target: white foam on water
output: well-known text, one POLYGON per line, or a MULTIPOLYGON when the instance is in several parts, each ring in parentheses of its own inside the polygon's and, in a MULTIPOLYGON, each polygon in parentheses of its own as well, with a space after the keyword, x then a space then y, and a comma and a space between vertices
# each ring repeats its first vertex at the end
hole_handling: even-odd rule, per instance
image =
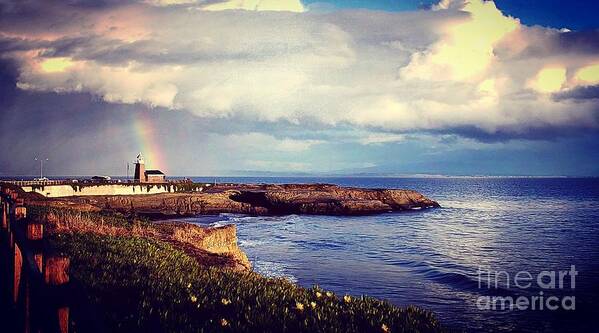
POLYGON ((283 264, 275 262, 257 260, 252 262, 252 266, 255 271, 265 276, 269 277, 284 278, 288 280, 293 283, 297 283, 298 281, 296 277, 288 273, 286 268, 283 264))
POLYGON ((226 221, 228 221, 232 223, 241 223, 255 221, 256 219, 257 218, 253 216, 235 215, 230 215, 226 216, 222 216, 224 217, 226 221))
POLYGON ((265 242, 264 241, 254 240, 239 240, 239 246, 243 248, 247 248, 260 246, 265 244, 265 242))

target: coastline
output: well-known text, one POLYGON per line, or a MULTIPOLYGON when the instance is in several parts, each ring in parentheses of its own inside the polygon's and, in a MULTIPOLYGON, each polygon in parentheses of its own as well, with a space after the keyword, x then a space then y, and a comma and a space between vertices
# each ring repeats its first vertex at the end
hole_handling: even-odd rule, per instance
MULTIPOLYGON (((209 193, 188 193, 128 196, 53 198, 44 198, 37 194, 22 194, 31 217, 45 224, 51 246, 72 258, 72 274, 91 289, 89 295, 101 300, 102 308, 115 307, 112 294, 123 286, 132 292, 146 293, 148 286, 138 286, 139 278, 130 280, 138 269, 153 271, 169 266, 167 276, 154 276, 160 281, 150 284, 155 288, 179 294, 179 288, 174 289, 169 274, 193 281, 184 290, 197 283, 205 286, 189 295, 194 306, 208 285, 217 283, 223 290, 209 292, 200 298, 205 306, 214 307, 206 316, 223 316, 220 320, 213 318, 209 324, 200 324, 194 319, 185 318, 175 326, 195 328, 207 326, 211 330, 226 330, 235 327, 235 331, 252 331, 256 329, 279 329, 281 324, 271 318, 259 323, 245 322, 241 317, 251 315, 245 306, 256 307, 252 300, 264 297, 277 306, 264 316, 282 316, 278 312, 285 309, 286 317, 291 310, 291 323, 298 323, 294 331, 310 331, 316 328, 342 329, 346 331, 380 331, 387 332, 411 329, 427 332, 440 332, 444 330, 432 313, 415 307, 401 308, 384 301, 337 295, 317 287, 307 289, 282 279, 268 278, 252 272, 246 255, 238 247, 235 226, 208 228, 191 224, 147 219, 153 213, 144 206, 130 206, 132 202, 150 202, 150 206, 166 212, 164 205, 155 206, 156 198, 168 203, 176 203, 175 207, 206 207, 206 201, 192 199, 220 198, 214 209, 223 212, 241 210, 262 215, 286 213, 254 201, 252 195, 276 199, 280 205, 318 214, 326 213, 356 215, 376 213, 369 201, 386 200, 385 211, 398 211, 436 207, 437 203, 412 191, 369 190, 318 184, 304 185, 275 186, 278 190, 269 189, 269 185, 242 185, 235 188, 211 189, 209 193), (235 298, 241 307, 233 312, 224 309, 235 298), (188 269, 181 270, 181 265, 193 267, 193 275, 203 276, 200 280, 189 275, 188 269), (317 192, 317 196, 308 196, 309 202, 304 201, 308 192, 317 192), (166 259, 151 263, 156 254, 166 259), (284 291, 296 295, 289 299, 280 292, 284 291), (233 200, 240 196, 251 196, 250 200, 233 200), (315 322, 304 327, 305 317, 315 322), (109 206, 113 202, 125 203, 118 206, 109 206), (367 200, 366 210, 359 204, 367 200), (330 318, 327 322, 321 321, 322 316, 330 318), (339 210, 345 204, 350 210, 339 210), (98 273, 104 278, 98 282, 98 273), (373 198, 364 199, 364 194, 373 198), (98 283, 104 286, 98 290, 98 283)), ((192 209, 173 209, 168 205, 169 212, 160 217, 187 216, 197 213, 192 209)), ((115 324, 135 330, 131 323, 122 324, 125 317, 116 310, 109 310, 115 324)), ((169 310, 165 310, 161 322, 172 324, 168 316, 169 310)), ((154 305, 159 308, 169 306, 170 302, 154 305)), ((260 314, 252 313, 251 318, 259 318, 260 314)), ((176 305, 181 301, 177 295, 174 299, 176 305)), ((204 210, 203 213, 212 213, 216 210, 204 210)))
MULTIPOLYGON (((415 191, 394 189, 370 189, 351 187, 344 187, 328 184, 220 184, 208 187, 188 186, 191 190, 184 187, 180 190, 165 193, 149 194, 151 189, 160 186, 169 186, 160 184, 146 184, 148 195, 144 192, 137 195, 77 195, 59 198, 49 198, 33 193, 29 194, 30 201, 38 205, 68 205, 82 209, 114 211, 125 214, 137 214, 159 218, 207 214, 230 213, 261 215, 309 214, 314 215, 360 215, 375 214, 394 211, 401 211, 439 207, 438 203, 415 191)), ((126 186, 117 183, 116 187, 126 186)))
MULTIPOLYGON (((198 192, 197 188, 203 184, 187 183, 182 192, 138 195, 97 195, 48 198, 36 192, 24 192, 17 186, 11 186, 25 198, 25 203, 36 211, 39 219, 49 223, 51 233, 73 232, 89 232, 105 235, 130 235, 158 239, 168 243, 197 259, 200 264, 208 266, 214 265, 241 270, 251 270, 250 262, 238 246, 235 225, 207 228, 183 222, 174 222, 173 219, 195 216, 228 213, 251 215, 289 215, 293 214, 354 216, 406 211, 416 209, 427 209, 441 207, 438 203, 413 190, 373 189, 346 187, 329 184, 221 184, 209 187, 206 191, 198 192), (123 221, 108 227, 103 226, 104 215, 111 219, 135 220, 139 218, 150 223, 136 224, 135 228, 128 229, 123 221), (99 218, 103 227, 98 230, 95 222, 99 218)), ((165 185, 147 184, 152 187, 165 185)), ((128 185, 119 183, 119 187, 128 185)))

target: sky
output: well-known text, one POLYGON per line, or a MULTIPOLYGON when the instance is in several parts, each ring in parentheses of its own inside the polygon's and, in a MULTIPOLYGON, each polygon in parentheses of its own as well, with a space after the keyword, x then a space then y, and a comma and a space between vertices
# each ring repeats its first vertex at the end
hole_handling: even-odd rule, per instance
MULTIPOLYGON (((597 29, 598 24, 596 14, 599 10, 599 3, 596 1, 584 1, 576 0, 572 1, 556 0, 496 0, 495 3, 497 8, 507 15, 519 18, 523 24, 557 28, 567 28, 572 30, 597 29)), ((333 6, 336 8, 362 8, 375 10, 394 11, 405 11, 429 8, 438 3, 438 0, 334 0, 328 1, 316 0, 302 1, 307 6, 333 6)))
POLYGON ((542 1, 482 0, 402 1, 380 0, 314 1, 284 0, 126 0, 12 1, 0 0, 0 176, 34 175, 40 170, 35 158, 48 158, 44 170, 50 175, 125 175, 127 165, 142 151, 148 168, 156 168, 177 176, 226 175, 383 175, 418 174, 466 175, 599 176, 599 22, 592 17, 599 7, 594 1, 542 1))

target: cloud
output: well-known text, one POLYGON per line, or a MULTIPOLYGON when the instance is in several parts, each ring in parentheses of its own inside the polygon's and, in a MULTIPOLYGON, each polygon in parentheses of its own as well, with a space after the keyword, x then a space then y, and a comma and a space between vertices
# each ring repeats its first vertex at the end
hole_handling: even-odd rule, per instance
POLYGON ((586 85, 587 84, 595 84, 599 83, 599 63, 591 65, 579 69, 576 73, 575 75, 575 79, 586 85))
POLYGON ((536 76, 531 80, 530 80, 528 85, 532 88, 541 93, 551 93, 555 92, 560 91, 566 81, 566 69, 563 67, 547 67, 540 70, 536 76))
POLYGON ((251 133, 233 134, 222 136, 216 136, 215 140, 223 143, 228 146, 232 150, 255 151, 262 151, 266 148, 272 151, 293 153, 302 152, 310 149, 313 146, 325 142, 321 140, 302 140, 287 138, 278 139, 273 136, 261 133, 253 132, 251 133))
MULTIPOLYGON (((451 133, 478 138, 536 138, 538 133, 593 131, 599 127, 598 109, 589 94, 571 93, 597 84, 598 43, 597 33, 556 30, 522 25, 518 19, 503 15, 491 1, 443 1, 432 10, 392 13, 362 10, 349 10, 313 13, 305 11, 300 1, 264 1, 197 1, 157 6, 142 2, 104 3, 100 10, 89 7, 61 5, 55 2, 33 5, 14 3, 0 12, 0 50, 2 57, 17 63, 19 89, 43 92, 87 92, 109 103, 143 104, 176 112, 185 111, 203 119, 227 119, 232 122, 249 121, 263 124, 260 129, 265 132, 276 124, 328 129, 344 127, 384 134, 363 139, 363 143, 392 142, 406 132, 451 133), (247 9, 245 10, 203 10, 207 9, 247 9)), ((253 134, 249 139, 290 150, 314 146, 304 142, 275 143, 253 134)))
POLYGON ((296 162, 289 162, 266 160, 247 160, 245 167, 249 170, 283 170, 287 172, 291 171, 296 172, 303 172, 310 171, 312 166, 308 163, 296 162))
POLYGON ((519 27, 519 21, 513 18, 504 16, 496 7, 493 1, 442 1, 435 10, 451 10, 468 13, 462 18, 448 24, 442 28, 443 37, 425 51, 414 53, 410 64, 402 69, 402 75, 409 79, 444 80, 463 80, 476 78, 484 73, 488 67, 492 64, 495 57, 493 51, 497 43, 519 27))
POLYGON ((305 8, 300 0, 145 0, 144 2, 151 5, 164 7, 165 6, 188 6, 194 8, 211 11, 234 10, 265 11, 279 11, 300 12, 304 12, 305 8))
POLYGON ((220 10, 237 9, 263 11, 279 11, 302 12, 305 10, 300 0, 224 0, 226 1, 219 2, 203 7, 206 10, 220 10))
POLYGON ((397 142, 404 141, 406 138, 406 136, 402 134, 379 133, 378 133, 374 133, 361 138, 357 141, 363 145, 375 145, 379 144, 397 142))
POLYGON ((587 86, 577 87, 573 89, 563 91, 559 93, 553 95, 552 97, 557 100, 563 100, 565 99, 576 100, 599 99, 599 85, 592 86, 587 86))
POLYGON ((44 60, 40 63, 41 70, 46 73, 64 72, 67 68, 73 65, 73 62, 68 58, 63 58, 57 57, 59 58, 52 58, 44 60))

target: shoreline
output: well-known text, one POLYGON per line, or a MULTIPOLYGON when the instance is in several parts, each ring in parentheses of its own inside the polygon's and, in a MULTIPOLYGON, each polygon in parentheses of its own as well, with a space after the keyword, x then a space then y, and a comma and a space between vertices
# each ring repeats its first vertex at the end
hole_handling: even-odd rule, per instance
MULTIPOLYGON (((135 195, 101 195, 71 196, 55 198, 44 196, 38 192, 24 192, 21 186, 2 184, 18 192, 27 205, 43 215, 40 219, 48 223, 52 232, 89 232, 107 235, 131 235, 157 239, 169 243, 197 259, 200 264, 228 267, 250 271, 250 262, 238 246, 235 226, 207 227, 181 221, 174 223, 176 219, 181 218, 231 213, 254 216, 311 215, 350 216, 369 215, 441 207, 438 203, 413 190, 356 188, 327 184, 219 184, 210 186, 200 183, 177 184, 179 192, 148 194, 144 191, 135 195), (122 221, 139 221, 139 218, 152 223, 142 225, 138 222, 131 228, 122 221), (121 221, 116 225, 104 226, 104 217, 121 221), (96 230, 95 220, 101 220, 102 230, 96 230)), ((127 186, 147 186, 149 193, 151 188, 173 186, 169 183, 159 184, 114 184, 120 188, 127 186)), ((107 186, 106 184, 83 184, 90 187, 107 186)))
MULTIPOLYGON (((31 193, 27 195, 31 202, 39 205, 79 207, 77 209, 113 211, 128 215, 136 214, 161 218, 226 213, 236 213, 254 215, 287 215, 291 214, 328 215, 365 215, 416 209, 424 209, 440 207, 438 203, 413 190, 356 188, 327 184, 219 184, 211 186, 202 186, 196 183, 191 183, 171 191, 170 184, 155 184, 133 185, 147 187, 147 192, 142 190, 134 195, 112 195, 113 189, 107 188, 107 196, 96 190, 95 195, 76 195, 82 193, 56 198, 48 198, 38 193, 31 193), (169 188, 163 193, 149 193, 158 187, 169 188)), ((128 185, 113 185, 119 188, 128 185)), ((105 185, 86 185, 90 186, 107 186, 105 185)), ((47 192, 52 190, 44 188, 47 192)))
MULTIPOLYGON (((387 302, 363 297, 339 296, 316 287, 305 288, 282 279, 266 277, 251 270, 247 256, 239 249, 235 225, 208 228, 185 222, 149 221, 138 216, 144 216, 144 210, 133 210, 126 214, 113 207, 101 207, 81 202, 81 197, 56 199, 41 198, 36 194, 22 193, 30 217, 44 224, 50 245, 71 258, 73 277, 88 288, 90 294, 82 297, 92 297, 103 308, 110 308, 108 326, 136 331, 154 321, 127 322, 134 306, 122 309, 120 298, 112 296, 116 290, 124 288, 141 297, 140 301, 154 303, 148 308, 143 307, 134 315, 151 318, 154 310, 160 314, 159 322, 166 327, 173 325, 180 331, 194 331, 199 327, 207 327, 211 331, 232 328, 241 331, 267 330, 293 326, 296 331, 311 331, 324 328, 348 331, 402 331, 406 329, 427 332, 444 332, 443 328, 431 312, 414 307, 397 307, 387 302), (165 293, 176 295, 190 293, 185 300, 180 296, 143 300, 146 292, 157 292, 151 288, 158 288, 160 294, 165 293), (146 284, 138 274, 138 270, 156 272, 146 284), (180 319, 168 319, 168 313, 175 309, 180 319), (188 317, 196 308, 212 310, 188 317), (265 302, 273 302, 276 306, 258 310, 265 302), (250 311, 255 313, 250 316, 259 320, 244 321, 250 311), (221 286, 213 290, 212 283, 221 286), (277 319, 292 316, 281 322, 277 319), (306 327, 305 318, 310 318, 306 327)), ((431 202, 402 201, 396 198, 397 210, 412 209, 415 203, 431 207, 431 202)), ((134 196, 142 200, 154 197, 195 196, 199 193, 144 195, 134 196)), ((232 192, 215 190, 201 195, 231 195, 257 192, 232 192)), ((243 208, 251 204, 230 199, 226 203, 235 202, 243 208)), ((375 190, 366 190, 369 195, 381 195, 375 190)), ((323 185, 311 185, 310 190, 321 189, 323 185)), ((189 211, 179 212, 175 216, 188 216, 189 211)), ((347 193, 359 193, 359 189, 346 189, 347 193)), ((313 202, 319 208, 322 197, 313 202)), ((349 197, 350 202, 363 199, 349 197)), ((106 204, 101 198, 93 197, 99 202, 106 204)), ((137 296, 127 302, 135 302, 137 296)))

